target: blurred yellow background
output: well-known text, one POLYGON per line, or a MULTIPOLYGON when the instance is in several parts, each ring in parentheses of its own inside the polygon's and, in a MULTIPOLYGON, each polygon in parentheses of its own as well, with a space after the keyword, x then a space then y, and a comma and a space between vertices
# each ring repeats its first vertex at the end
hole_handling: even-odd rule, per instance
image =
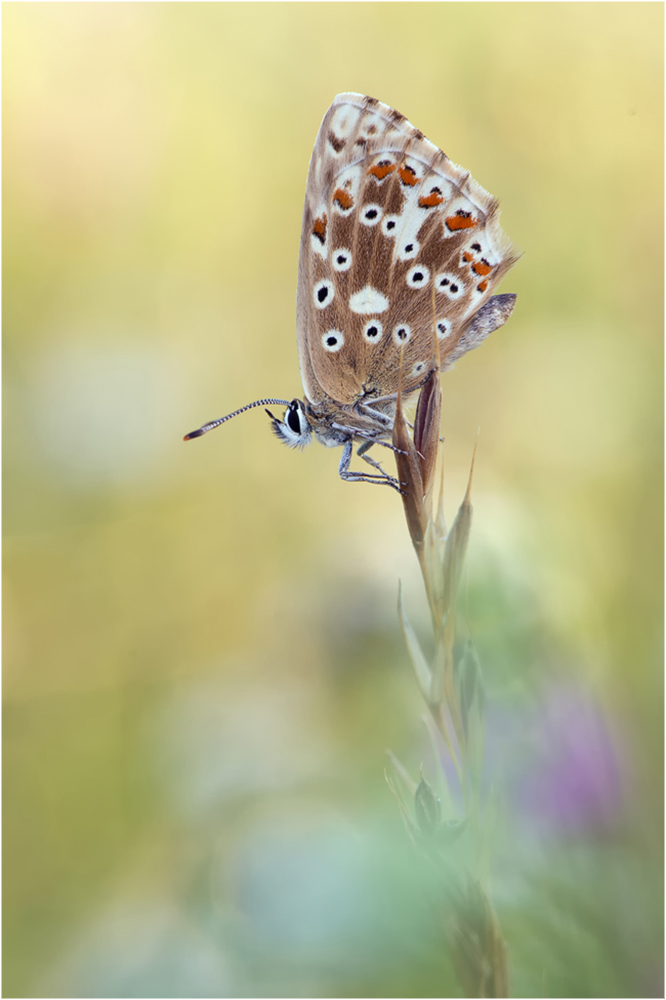
MULTIPOLYGON (((3 6, 4 214, 4 994, 14 996, 456 996, 456 980, 427 917, 397 810, 382 779, 387 745, 417 771, 425 755, 419 701, 395 618, 399 577, 416 620, 422 611, 415 563, 396 494, 338 480, 338 453, 314 446, 302 455, 279 446, 261 409, 186 446, 182 434, 255 398, 301 395, 295 340, 296 273, 304 185, 318 124, 337 92, 365 92, 395 107, 502 201, 504 230, 525 254, 500 289, 519 293, 512 321, 443 378, 448 513, 457 507, 480 426, 466 613, 509 753, 503 766, 509 788, 526 769, 527 716, 542 735, 538 703, 567 741, 576 725, 598 734, 584 764, 609 740, 619 793, 605 798, 597 767, 578 797, 584 806, 598 793, 604 819, 573 810, 573 825, 528 834, 520 796, 506 805, 511 860, 498 875, 495 897, 512 956, 515 995, 661 996, 662 608, 663 6, 655 3, 15 4, 3 6)), ((585 769, 573 750, 564 781, 569 790, 585 769)))

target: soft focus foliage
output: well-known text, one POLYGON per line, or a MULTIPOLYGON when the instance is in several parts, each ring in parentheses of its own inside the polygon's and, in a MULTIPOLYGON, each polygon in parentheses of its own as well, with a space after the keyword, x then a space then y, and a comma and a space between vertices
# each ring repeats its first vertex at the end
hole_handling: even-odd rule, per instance
POLYGON ((480 425, 461 637, 475 640, 487 693, 486 782, 498 791, 493 897, 510 953, 516 996, 661 996, 662 641, 662 6, 658 4, 53 4, 7 4, 3 10, 4 184, 4 994, 15 996, 458 996, 455 975, 430 918, 428 873, 419 867, 383 778, 387 745, 416 773, 432 761, 396 612, 398 577, 416 629, 425 606, 399 498, 393 491, 341 483, 335 453, 319 447, 300 454, 278 446, 260 409, 188 445, 182 434, 255 398, 300 394, 294 328, 297 257, 305 177, 318 124, 336 92, 355 89, 393 105, 502 201, 504 230, 525 253, 501 288, 519 294, 513 319, 444 378, 443 424, 449 516, 458 508, 480 425))

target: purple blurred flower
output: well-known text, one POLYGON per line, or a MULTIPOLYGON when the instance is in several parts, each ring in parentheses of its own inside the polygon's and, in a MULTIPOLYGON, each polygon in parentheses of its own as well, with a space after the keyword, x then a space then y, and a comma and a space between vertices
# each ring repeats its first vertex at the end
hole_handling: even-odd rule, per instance
POLYGON ((538 703, 524 712, 512 712, 509 719, 504 712, 499 717, 489 712, 486 763, 490 773, 500 767, 509 792, 509 798, 522 823, 541 833, 574 833, 601 829, 610 824, 621 810, 622 798, 618 764, 620 749, 617 737, 598 706, 580 690, 553 687, 544 693, 538 703))

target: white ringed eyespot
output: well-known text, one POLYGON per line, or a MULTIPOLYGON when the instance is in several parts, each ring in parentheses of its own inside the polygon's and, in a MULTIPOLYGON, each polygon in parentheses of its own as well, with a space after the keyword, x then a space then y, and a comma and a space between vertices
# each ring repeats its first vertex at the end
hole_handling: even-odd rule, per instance
POLYGON ((405 323, 399 323, 394 327, 393 336, 394 341, 399 347, 407 343, 411 337, 411 327, 405 323))
POLYGON ((381 219, 383 212, 382 207, 376 204, 365 204, 360 211, 360 219, 361 223, 369 227, 377 225, 381 219))
POLYGON ((330 329, 322 337, 322 343, 325 350, 330 353, 335 353, 339 351, 344 344, 344 334, 338 330, 330 329))
POLYGON ((385 215, 382 220, 381 227, 382 232, 385 236, 394 237, 397 233, 398 227, 400 220, 400 216, 394 215, 385 215))
POLYGON ((347 248, 339 248, 332 253, 332 264, 335 271, 344 272, 350 269, 352 265, 352 254, 347 248))
POLYGON ((398 259, 402 261, 413 260, 418 254, 420 250, 420 244, 415 238, 407 238, 401 246, 398 252, 398 259))
POLYGON ((430 278, 430 272, 428 268, 422 265, 418 265, 414 267, 407 273, 406 280, 408 286, 414 288, 422 288, 428 285, 430 278))
POLYGON ((374 344, 378 343, 382 336, 383 330, 383 325, 379 320, 374 319, 367 322, 364 327, 363 334, 365 340, 369 343, 374 344))
POLYGON ((328 306, 333 301, 334 295, 334 288, 333 283, 329 280, 325 279, 316 283, 314 287, 314 303, 316 307, 321 310, 328 306))
POLYGON ((449 272, 445 272, 437 275, 435 279, 435 285, 438 292, 444 292, 449 298, 454 299, 460 298, 464 294, 465 288, 459 276, 449 272))

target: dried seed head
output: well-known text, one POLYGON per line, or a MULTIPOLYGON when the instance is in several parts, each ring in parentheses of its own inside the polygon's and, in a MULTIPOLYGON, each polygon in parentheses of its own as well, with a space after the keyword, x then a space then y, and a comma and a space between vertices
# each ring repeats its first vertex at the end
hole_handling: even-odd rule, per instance
POLYGON ((413 544, 420 558, 423 550, 423 544, 428 522, 428 516, 424 499, 424 490, 421 463, 414 442, 410 436, 402 408, 402 399, 400 389, 398 395, 392 442, 394 447, 398 476, 401 486, 403 502, 408 527, 413 544))
POLYGON ((433 370, 421 388, 414 421, 414 443, 420 459, 424 493, 427 497, 432 485, 439 445, 439 437, 441 410, 441 385, 438 371, 433 370))

